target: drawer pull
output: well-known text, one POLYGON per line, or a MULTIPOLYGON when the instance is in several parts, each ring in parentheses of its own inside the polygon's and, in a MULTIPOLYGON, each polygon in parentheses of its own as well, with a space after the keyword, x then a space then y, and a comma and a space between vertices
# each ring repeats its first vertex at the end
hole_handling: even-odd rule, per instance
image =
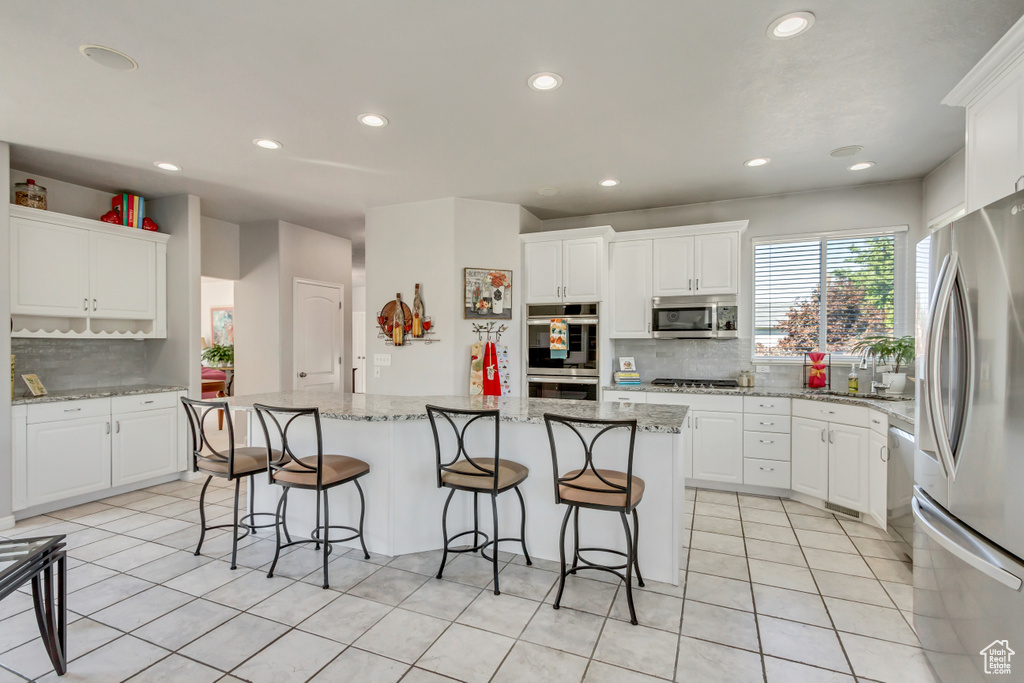
POLYGON ((775 423, 773 422, 766 422, 762 421, 758 424, 765 426, 774 426, 775 423))
POLYGON ((821 413, 828 415, 834 415, 835 413, 835 411, 829 410, 821 410, 821 413))
POLYGON ((774 440, 764 440, 762 439, 758 442, 762 444, 767 444, 769 445, 774 443, 774 440))
POLYGON ((759 404, 759 407, 764 408, 774 408, 774 404, 759 404))
POLYGON ((882 422, 876 419, 872 419, 871 421, 873 424, 877 424, 880 425, 881 423, 882 422))
POLYGON ((766 467, 760 466, 759 469, 766 472, 771 472, 775 471, 775 468, 771 467, 766 467))
MULTIPOLYGON (((154 400, 148 400, 143 402, 145 404, 151 404, 155 402, 154 400)), ((624 399, 619 399, 622 400, 624 399)))
POLYGON ((67 413, 75 412, 79 412, 83 409, 79 408, 75 408, 71 409, 65 409, 64 412, 67 413))

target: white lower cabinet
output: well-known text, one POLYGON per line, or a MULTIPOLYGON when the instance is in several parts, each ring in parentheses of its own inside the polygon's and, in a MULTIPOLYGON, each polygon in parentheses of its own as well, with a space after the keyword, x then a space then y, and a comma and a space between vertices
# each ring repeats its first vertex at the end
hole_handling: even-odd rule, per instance
POLYGON ((829 424, 828 491, 828 501, 861 512, 867 512, 869 500, 868 456, 868 429, 838 424, 829 424))
POLYGON ((765 460, 753 458, 744 458, 743 463, 744 467, 743 484, 785 489, 789 489, 791 485, 791 467, 789 462, 774 460, 765 460))
POLYGON ((111 485, 115 487, 149 479, 178 471, 177 424, 177 411, 171 407, 163 409, 115 414, 111 455, 111 485))
POLYGON ((693 416, 692 458, 694 478, 720 482, 743 483, 743 417, 741 413, 736 413, 705 411, 694 411, 693 416))
POLYGON ((828 497, 829 478, 828 473, 828 423, 800 417, 793 417, 791 422, 792 464, 791 472, 792 480, 791 486, 792 490, 824 500, 828 497))
POLYGON ((26 443, 25 465, 27 505, 36 505, 110 488, 111 461, 110 456, 110 415, 29 424, 26 428, 26 443))
POLYGON ((872 430, 869 436, 868 451, 869 491, 869 498, 868 513, 880 528, 886 528, 887 524, 888 490, 888 462, 890 455, 887 436, 872 430))

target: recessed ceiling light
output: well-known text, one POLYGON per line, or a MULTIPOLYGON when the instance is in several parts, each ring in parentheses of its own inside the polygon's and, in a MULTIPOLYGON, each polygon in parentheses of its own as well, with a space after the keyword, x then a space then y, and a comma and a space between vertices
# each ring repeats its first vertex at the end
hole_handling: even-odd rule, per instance
POLYGON ((550 187, 544 187, 540 188, 536 191, 538 195, 543 196, 554 196, 560 191, 556 188, 550 187))
POLYGON ((283 147, 282 143, 272 139, 266 138, 255 138, 252 143, 262 148, 273 150, 279 149, 283 147))
POLYGON ((619 185, 620 181, 616 179, 608 178, 610 179, 604 179, 599 182, 600 186, 605 187, 613 187, 619 185))
POLYGON ((836 148, 829 153, 829 156, 837 158, 852 156, 862 151, 863 151, 863 146, 857 145, 853 145, 836 148))
POLYGON ((550 72, 542 72, 532 75, 528 80, 528 84, 530 88, 539 91, 548 91, 556 89, 562 84, 562 78, 558 74, 550 72))
POLYGON ((777 19, 770 24, 767 30, 767 35, 773 39, 788 39, 804 33, 812 27, 815 21, 815 17, 811 12, 801 11, 787 14, 777 19))
POLYGON ((388 125, 388 119, 382 115, 371 113, 363 113, 356 118, 363 124, 372 127, 382 127, 388 125))
POLYGON ((748 167, 756 167, 765 165, 770 162, 770 158, 763 157, 759 157, 750 159, 744 162, 744 165, 748 167))
POLYGON ((176 172, 181 170, 181 167, 175 164, 167 162, 154 162, 154 165, 163 170, 176 172))
POLYGON ((126 54, 108 47, 96 45, 81 45, 79 49, 83 55, 98 65, 108 68, 121 71, 132 71, 138 69, 138 63, 126 54))
POLYGON ((867 169, 875 165, 875 162, 869 161, 865 161, 856 163, 848 167, 848 170, 854 171, 858 171, 867 169))

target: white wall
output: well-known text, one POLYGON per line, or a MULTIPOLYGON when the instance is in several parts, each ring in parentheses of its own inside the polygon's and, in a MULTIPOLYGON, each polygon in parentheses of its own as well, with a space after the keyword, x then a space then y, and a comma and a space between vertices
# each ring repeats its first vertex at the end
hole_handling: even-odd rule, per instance
POLYGON ((201 217, 201 271, 203 276, 236 281, 239 277, 239 225, 206 217, 201 217))
MULTIPOLYGON (((10 400, 12 390, 10 375, 5 368, 0 377, 0 475, 0 482, 10 482, 12 470, 11 443, 11 405, 10 400)), ((0 242, 4 247, 0 252, 0 320, 10 319, 10 276, 9 221, 9 212, 3 209, 0 213, 0 242)), ((15 181, 10 166, 10 149, 8 143, 0 142, 0 183, 5 183, 10 188, 15 181)), ((9 528, 4 520, 12 515, 12 494, 10 485, 0 485, 0 529, 9 528)), ((11 351, 9 325, 4 331, 0 336, 0 358, 8 359, 11 351)))
POLYGON ((476 336, 471 330, 472 322, 463 318, 463 269, 467 267, 513 269, 513 317, 501 342, 510 345, 514 391, 518 391, 519 361, 520 251, 518 235, 522 218, 519 205, 449 198, 369 209, 366 216, 366 233, 367 393, 409 395, 467 395, 470 347, 476 336), (378 337, 373 315, 399 292, 410 305, 416 283, 420 283, 426 316, 430 315, 439 343, 411 342, 400 348, 389 347, 378 337), (392 366, 381 367, 381 377, 374 377, 372 360, 375 353, 391 354, 392 366))
POLYGON ((278 251, 278 221, 243 224, 240 228, 240 277, 234 286, 235 306, 235 395, 280 391, 280 267, 278 251))
POLYGON ((56 212, 96 220, 111 209, 112 193, 94 189, 61 181, 36 174, 11 169, 9 184, 11 202, 15 201, 13 183, 23 183, 28 177, 47 189, 47 210, 56 212))
POLYGON ((234 307, 234 282, 230 280, 224 280, 206 277, 204 276, 201 281, 200 292, 200 317, 201 335, 208 345, 212 345, 211 314, 211 307, 234 307))
POLYGON ((353 312, 363 312, 367 311, 366 286, 357 286, 353 285, 352 306, 353 312))
POLYGON ((966 172, 965 149, 962 149, 940 165, 923 179, 923 223, 925 227, 931 225, 941 218, 965 205, 966 183, 966 172))

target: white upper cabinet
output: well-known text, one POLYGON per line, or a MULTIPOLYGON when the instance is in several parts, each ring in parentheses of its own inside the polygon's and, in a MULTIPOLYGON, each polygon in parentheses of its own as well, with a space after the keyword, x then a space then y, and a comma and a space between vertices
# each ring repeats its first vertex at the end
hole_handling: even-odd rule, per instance
POLYGON ((551 241, 526 243, 524 246, 525 290, 525 303, 561 303, 562 270, 562 242, 558 240, 551 241))
POLYGON ((610 338, 647 338, 651 335, 652 261, 652 240, 637 240, 636 241, 614 242, 609 246, 609 254, 611 277, 609 292, 611 324, 610 338))
POLYGON ((694 236, 683 236, 657 239, 653 240, 653 296, 682 296, 694 294, 693 283, 693 260, 694 236))
POLYGON ((739 285, 739 233, 735 232, 695 235, 693 249, 694 294, 703 295, 737 294, 739 285))
POLYGON ((89 293, 88 234, 76 229, 40 223, 12 217, 10 225, 11 257, 11 313, 28 315, 78 317, 86 315, 89 305, 89 293))
POLYGON ((595 302, 602 300, 602 274, 605 267, 604 251, 605 239, 600 237, 566 240, 562 242, 562 300, 566 302, 595 302))
POLYGON ((90 235, 91 310, 94 317, 126 319, 153 319, 156 314, 156 243, 106 235, 90 235))
POLYGON ((607 236, 613 233, 609 228, 589 228, 524 236, 523 255, 525 280, 524 302, 528 304, 561 303, 580 303, 601 302, 604 297, 604 279, 607 268, 606 250, 607 236))

